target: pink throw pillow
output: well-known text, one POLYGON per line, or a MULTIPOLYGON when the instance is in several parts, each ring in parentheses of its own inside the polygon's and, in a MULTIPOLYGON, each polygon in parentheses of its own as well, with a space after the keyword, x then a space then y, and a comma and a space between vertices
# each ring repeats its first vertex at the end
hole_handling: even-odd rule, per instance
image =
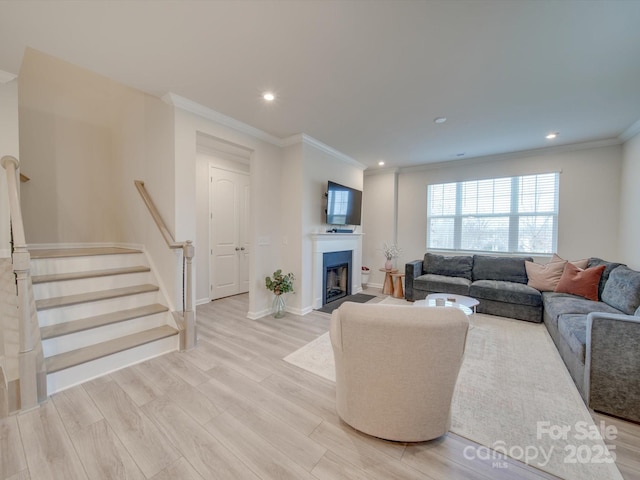
MULTIPOLYGON (((581 269, 586 269, 588 264, 588 259, 581 259, 579 260, 571 261, 569 262, 581 269)), ((565 262, 567 261, 562 258, 555 253, 550 261, 550 263, 554 262, 558 262, 561 261, 565 262)))
POLYGON ((568 261, 562 260, 560 261, 553 261, 544 265, 537 264, 529 261, 525 261, 525 266, 528 279, 528 286, 532 287, 540 291, 554 291, 560 280, 567 262, 568 261))

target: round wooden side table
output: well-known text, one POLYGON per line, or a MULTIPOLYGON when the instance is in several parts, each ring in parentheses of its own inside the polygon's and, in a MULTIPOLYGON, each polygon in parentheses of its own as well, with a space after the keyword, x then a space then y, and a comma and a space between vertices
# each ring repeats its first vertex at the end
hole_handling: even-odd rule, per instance
POLYGON ((403 278, 405 277, 405 273, 396 272, 392 272, 390 275, 392 278, 393 287, 393 291, 392 296, 396 298, 400 298, 400 299, 404 298, 403 283, 403 278))

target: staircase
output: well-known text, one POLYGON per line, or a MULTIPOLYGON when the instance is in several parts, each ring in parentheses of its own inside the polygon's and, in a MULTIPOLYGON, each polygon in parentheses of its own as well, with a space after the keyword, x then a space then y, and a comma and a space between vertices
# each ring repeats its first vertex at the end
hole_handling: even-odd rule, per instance
POLYGON ((179 345, 179 334, 172 316, 164 302, 156 280, 142 251, 116 247, 94 248, 31 250, 31 274, 47 374, 47 391, 49 395, 90 379, 177 349, 179 345))

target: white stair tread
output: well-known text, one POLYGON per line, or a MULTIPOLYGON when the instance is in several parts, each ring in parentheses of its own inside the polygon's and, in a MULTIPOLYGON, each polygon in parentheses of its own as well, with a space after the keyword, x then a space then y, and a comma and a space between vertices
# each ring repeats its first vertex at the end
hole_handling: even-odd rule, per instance
POLYGON ((45 359, 47 373, 52 373, 78 365, 110 355, 171 336, 176 335, 179 333, 175 328, 164 325, 116 339, 53 356, 45 359))
POLYGON ((144 306, 91 317, 43 327, 40 330, 42 339, 44 340, 103 326, 164 312, 169 311, 166 306, 159 304, 151 304, 144 306))
POLYGON ((114 289, 65 296, 36 300, 36 310, 42 310, 96 301, 155 291, 159 290, 159 286, 148 284, 139 285, 114 289))
POLYGON ((151 268, 144 266, 134 266, 132 267, 127 267, 99 270, 94 270, 78 272, 63 273, 44 275, 37 275, 32 277, 32 283, 36 284, 69 280, 73 280, 109 276, 134 273, 140 273, 149 272, 151 268))
POLYGON ((31 259, 51 258, 57 258, 81 256, 104 255, 130 254, 141 253, 141 250, 125 248, 117 247, 91 247, 89 248, 76 248, 54 249, 38 249, 30 250, 30 255, 31 259))

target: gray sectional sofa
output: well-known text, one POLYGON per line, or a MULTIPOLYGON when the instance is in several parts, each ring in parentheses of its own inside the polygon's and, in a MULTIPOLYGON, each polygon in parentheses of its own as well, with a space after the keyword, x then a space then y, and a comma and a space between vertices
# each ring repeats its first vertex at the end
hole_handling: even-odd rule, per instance
POLYGON ((445 256, 427 253, 423 260, 416 260, 405 265, 405 299, 412 301, 423 299, 430 293, 450 293, 469 296, 475 298, 480 302, 476 309, 477 312, 502 316, 541 323, 543 306, 541 292, 527 285, 527 276, 525 266, 525 260, 533 261, 531 257, 502 257, 482 255, 456 256, 445 256))
POLYGON ((479 300, 478 312, 537 322, 543 321, 586 404, 592 409, 640 423, 640 273, 621 264, 590 257, 587 268, 605 265, 599 284, 597 301, 566 293, 541 292, 527 285, 525 262, 526 257, 498 257, 482 255, 448 257, 427 253, 423 259, 405 264, 405 299, 412 301, 423 299, 430 293, 451 293, 470 296, 479 300))

